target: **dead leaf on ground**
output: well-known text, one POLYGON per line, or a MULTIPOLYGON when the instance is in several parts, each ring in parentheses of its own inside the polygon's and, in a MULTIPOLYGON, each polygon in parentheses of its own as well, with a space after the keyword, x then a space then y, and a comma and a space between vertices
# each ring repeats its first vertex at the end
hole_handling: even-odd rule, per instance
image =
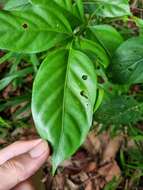
POLYGON ((109 142, 106 146, 106 148, 103 153, 102 162, 102 164, 108 162, 109 162, 114 159, 115 159, 117 153, 123 141, 123 137, 122 136, 118 136, 116 137, 115 137, 109 141, 109 142))
POLYGON ((93 190, 93 186, 92 181, 89 181, 86 183, 85 190, 93 190))
POLYGON ((116 161, 112 161, 114 162, 109 162, 111 163, 104 165, 106 166, 102 166, 102 167, 98 169, 98 175, 104 178, 105 178, 106 182, 110 182, 113 178, 114 177, 120 177, 121 173, 121 171, 116 161))
POLYGON ((91 154, 95 155, 101 151, 101 143, 99 139, 98 137, 97 139, 97 134, 93 131, 91 131, 88 135, 86 140, 84 144, 84 148, 91 154))

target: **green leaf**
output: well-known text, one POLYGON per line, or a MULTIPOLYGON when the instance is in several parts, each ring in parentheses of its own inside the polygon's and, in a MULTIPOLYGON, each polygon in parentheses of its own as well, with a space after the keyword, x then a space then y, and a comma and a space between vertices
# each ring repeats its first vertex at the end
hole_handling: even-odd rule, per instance
POLYGON ((92 117, 94 105, 96 97, 96 91, 97 85, 96 76, 93 65, 89 58, 83 53, 79 51, 72 49, 68 50, 64 49, 60 49, 56 51, 49 54, 42 64, 35 80, 33 89, 32 102, 32 111, 34 120, 38 131, 42 138, 47 139, 51 144, 53 148, 53 174, 55 170, 60 163, 71 156, 83 142, 90 128, 92 121, 92 117))
POLYGON ((134 16, 133 19, 134 20, 136 24, 139 29, 140 36, 141 35, 143 35, 143 19, 141 19, 137 17, 134 16))
POLYGON ((1 112, 8 108, 13 107, 26 102, 30 102, 31 98, 31 94, 29 93, 27 94, 26 94, 22 96, 16 96, 12 98, 5 100, 7 101, 0 100, 0 112, 1 112))
POLYGON ((94 112, 96 112, 100 106, 103 100, 104 96, 104 89, 100 87, 99 87, 97 92, 97 96, 96 101, 94 108, 94 112))
POLYGON ((143 118, 143 103, 140 103, 135 100, 132 96, 125 96, 121 95, 123 96, 114 96, 104 100, 103 102, 97 111, 96 110, 95 119, 96 121, 103 124, 103 125, 108 126, 112 125, 117 126, 124 125, 135 124, 143 118))
POLYGON ((55 2, 65 9, 72 13, 76 16, 80 18, 84 19, 84 14, 83 1, 81 0, 77 0, 74 2, 71 0, 54 0, 55 2))
POLYGON ((22 70, 16 71, 18 72, 13 73, 6 77, 0 80, 0 91, 4 89, 7 85, 15 79, 18 78, 23 77, 33 72, 33 67, 28 67, 30 68, 26 68, 22 70))
POLYGON ((54 0, 54 1, 67 10, 71 12, 72 12, 72 8, 73 4, 72 5, 72 0, 54 0))
POLYGON ((112 61, 112 65, 111 63, 110 68, 111 78, 114 83, 125 84, 130 84, 139 83, 143 82, 143 37, 134 37, 124 42, 116 51, 114 55, 112 61))
POLYGON ((48 49, 54 46, 58 43, 64 40, 69 37, 72 33, 71 28, 69 23, 63 14, 57 10, 51 7, 47 8, 42 7, 38 6, 32 6, 23 11, 0 11, 0 49, 5 49, 18 52, 29 53, 34 53, 43 51, 48 49))
POLYGON ((122 42, 123 44, 123 39, 119 32, 113 27, 109 25, 103 24, 105 25, 101 25, 89 26, 89 29, 87 33, 87 38, 88 38, 96 42, 97 42, 103 47, 110 57, 112 57, 113 54, 118 47, 119 46, 120 46, 122 42))
POLYGON ((84 13, 83 4, 82 0, 77 0, 76 2, 72 2, 72 0, 52 0, 54 1, 48 0, 40 0, 42 1, 36 0, 31 0, 33 4, 45 5, 43 6, 48 7, 55 7, 56 9, 60 9, 63 14, 66 15, 71 22, 73 22, 72 19, 74 19, 74 22, 77 22, 76 18, 77 20, 78 18, 78 22, 79 21, 84 18, 84 13))
POLYGON ((10 128, 10 126, 9 122, 4 119, 0 116, 0 129, 1 127, 10 128))
POLYGON ((89 40, 83 38, 76 42, 76 46, 83 51, 92 59, 95 64, 98 63, 102 65, 106 68, 109 64, 109 60, 108 56, 103 48, 96 42, 89 40))
POLYGON ((21 6, 24 6, 30 3, 30 0, 8 0, 4 5, 4 9, 7 10, 15 9, 21 6))
POLYGON ((74 6, 73 7, 73 11, 75 14, 76 15, 82 19, 83 21, 84 19, 84 11, 83 0, 76 0, 76 2, 74 6))
POLYGON ((85 5, 88 10, 92 15, 96 15, 96 16, 112 18, 115 17, 120 17, 124 16, 131 15, 130 9, 129 5, 128 0, 88 0, 84 2, 85 5))
POLYGON ((13 58, 14 53, 13 52, 9 52, 4 55, 5 56, 0 57, 0 64, 4 63, 5 62, 11 58, 12 56, 13 58))

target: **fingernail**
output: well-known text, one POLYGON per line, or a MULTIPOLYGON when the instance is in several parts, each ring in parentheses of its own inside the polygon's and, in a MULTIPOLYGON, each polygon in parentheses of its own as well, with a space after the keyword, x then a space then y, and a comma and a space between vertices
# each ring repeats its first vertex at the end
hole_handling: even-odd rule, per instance
POLYGON ((29 153, 32 158, 40 157, 41 155, 45 153, 48 149, 48 143, 47 145, 46 141, 43 141, 41 142, 32 149, 29 153))

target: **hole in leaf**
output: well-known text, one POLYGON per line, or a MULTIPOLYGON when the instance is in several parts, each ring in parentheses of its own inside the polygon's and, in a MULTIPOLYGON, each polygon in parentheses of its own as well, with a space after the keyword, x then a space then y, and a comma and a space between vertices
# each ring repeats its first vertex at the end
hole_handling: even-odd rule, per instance
POLYGON ((83 89, 80 93, 80 95, 87 99, 88 99, 88 97, 85 93, 83 89))
POLYGON ((88 76, 87 75, 83 75, 82 78, 83 80, 87 80, 88 76))
POLYGON ((136 53, 139 51, 135 50, 132 52, 136 53))
POLYGON ((100 66, 97 66, 97 69, 100 69, 100 66))
POLYGON ((105 81, 101 76, 98 76, 97 81, 98 79, 98 83, 102 84, 106 82, 105 81))
POLYGON ((132 72, 133 70, 133 68, 128 68, 128 71, 132 72))
POLYGON ((21 26, 25 29, 28 28, 28 24, 26 23, 25 23, 21 26))

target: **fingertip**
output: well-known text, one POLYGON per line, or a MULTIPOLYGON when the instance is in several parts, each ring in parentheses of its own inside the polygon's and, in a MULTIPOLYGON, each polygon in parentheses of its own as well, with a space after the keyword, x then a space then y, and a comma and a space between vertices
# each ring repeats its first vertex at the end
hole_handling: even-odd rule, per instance
POLYGON ((35 189, 31 180, 26 180, 28 181, 25 181, 16 186, 13 190, 35 190, 35 189))
POLYGON ((50 151, 48 144, 45 140, 41 140, 43 141, 39 141, 41 142, 38 144, 33 148, 29 151, 29 156, 30 154, 31 158, 36 158, 42 156, 44 154, 45 154, 49 155, 50 151))

